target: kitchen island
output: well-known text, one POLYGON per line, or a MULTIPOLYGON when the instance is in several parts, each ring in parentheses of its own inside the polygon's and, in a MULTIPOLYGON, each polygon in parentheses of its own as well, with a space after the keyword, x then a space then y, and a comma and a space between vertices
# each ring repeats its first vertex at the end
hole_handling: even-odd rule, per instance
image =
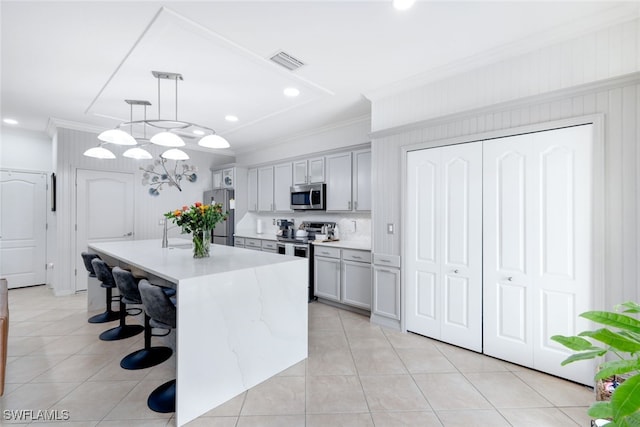
POLYGON ((212 244, 209 258, 193 259, 190 244, 170 244, 170 248, 161 248, 161 240, 139 240, 114 242, 92 243, 89 248, 100 255, 107 263, 131 269, 136 275, 145 275, 152 283, 175 287, 177 291, 176 374, 176 424, 181 426, 307 357, 307 259, 212 244))

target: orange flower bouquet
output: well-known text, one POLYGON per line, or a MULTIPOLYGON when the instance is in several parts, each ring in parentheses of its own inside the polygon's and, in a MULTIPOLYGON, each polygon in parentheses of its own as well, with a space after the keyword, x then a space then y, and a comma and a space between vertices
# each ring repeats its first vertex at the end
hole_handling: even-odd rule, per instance
POLYGON ((218 203, 208 205, 197 202, 190 207, 184 206, 180 209, 165 213, 164 216, 180 227, 184 233, 192 233, 194 258, 201 258, 209 256, 209 249, 211 236, 211 232, 217 223, 227 220, 229 212, 222 212, 222 204, 218 203))

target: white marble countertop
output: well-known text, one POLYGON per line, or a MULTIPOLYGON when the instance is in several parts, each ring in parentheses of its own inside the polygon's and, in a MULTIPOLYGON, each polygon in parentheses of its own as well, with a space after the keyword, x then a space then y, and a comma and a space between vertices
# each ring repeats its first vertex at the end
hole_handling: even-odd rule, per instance
POLYGON ((276 235, 271 233, 267 233, 259 234, 253 231, 238 231, 234 233, 234 237, 238 237, 258 239, 264 240, 277 241, 277 239, 276 235))
POLYGON ((168 248, 161 248, 161 239, 141 240, 91 243, 88 247, 95 251, 126 262, 130 265, 153 274, 170 282, 177 283, 181 280, 196 277, 264 266, 274 264, 291 262, 301 259, 291 256, 286 256, 265 252, 259 252, 246 249, 214 244, 211 245, 209 258, 194 259, 192 252, 190 241, 183 239, 170 239, 168 248))
POLYGON ((371 242, 366 240, 351 240, 353 241, 345 240, 337 240, 339 241, 326 242, 316 241, 312 241, 313 245, 320 246, 334 247, 344 249, 368 250, 369 252, 371 249, 371 242))

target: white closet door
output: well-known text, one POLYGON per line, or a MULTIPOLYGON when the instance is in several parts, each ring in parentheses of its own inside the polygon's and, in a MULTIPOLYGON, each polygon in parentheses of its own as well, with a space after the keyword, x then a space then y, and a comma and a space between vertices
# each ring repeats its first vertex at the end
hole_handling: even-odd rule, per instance
POLYGON ((477 351, 482 351, 482 218, 482 147, 480 143, 472 143, 408 153, 408 182, 407 275, 407 329, 431 337, 477 351))
POLYGON ((593 308, 592 295, 591 250, 592 244, 592 125, 586 125, 488 141, 484 143, 484 323, 485 353, 586 384, 591 384, 595 367, 591 360, 562 367, 559 363, 571 353, 549 339, 554 334, 573 335, 590 326, 577 315, 593 308))
POLYGON ((13 288, 40 284, 44 284, 46 279, 45 265, 46 261, 46 192, 47 176, 43 174, 22 172, 0 171, 0 276, 7 279, 9 288, 13 288))

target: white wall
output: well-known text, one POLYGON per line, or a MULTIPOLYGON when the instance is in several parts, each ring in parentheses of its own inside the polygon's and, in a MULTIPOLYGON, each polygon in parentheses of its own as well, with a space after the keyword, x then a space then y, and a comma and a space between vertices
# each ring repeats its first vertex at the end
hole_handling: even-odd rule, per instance
POLYGON ((473 141, 480 134, 507 132, 509 128, 598 113, 604 114, 605 122, 604 147, 605 191, 604 281, 606 289, 604 306, 609 308, 625 300, 640 300, 640 195, 640 125, 640 19, 631 15, 630 20, 508 60, 413 90, 372 101, 372 127, 378 131, 372 134, 373 188, 379 189, 374 192, 373 213, 374 252, 401 255, 401 227, 393 236, 385 232, 386 223, 402 224, 401 191, 403 178, 400 174, 402 147, 419 143, 435 146, 445 139, 466 137, 473 141))
POLYGON ((0 168, 28 171, 49 172, 53 170, 52 157, 52 142, 46 133, 25 130, 6 126, 2 126, 1 131, 0 156, 0 168))
POLYGON ((252 166, 303 156, 311 155, 315 153, 353 146, 370 142, 369 133, 371 129, 370 117, 364 117, 357 120, 343 123, 339 123, 334 126, 322 129, 318 129, 312 132, 282 141, 278 141, 264 144, 264 148, 254 149, 249 151, 236 154, 236 162, 244 166, 252 166))
MULTIPOLYGON (((139 168, 151 164, 153 160, 139 161, 122 157, 121 154, 125 148, 109 146, 118 158, 111 160, 101 160, 83 156, 84 150, 97 145, 97 134, 61 128, 56 133, 54 150, 57 156, 56 169, 58 180, 58 207, 56 214, 57 231, 55 254, 57 258, 51 261, 55 263, 53 286, 57 295, 74 293, 74 270, 76 263, 80 262, 79 254, 82 249, 75 251, 75 225, 73 221, 75 217, 75 178, 77 169, 83 169, 128 172, 134 173, 136 185, 134 195, 135 204, 134 235, 135 239, 161 238, 163 228, 158 224, 164 212, 202 200, 202 193, 211 187, 211 175, 210 168, 215 167, 220 161, 228 162, 230 158, 199 151, 189 151, 191 159, 185 163, 198 166, 198 180, 194 183, 184 182, 181 192, 172 187, 165 187, 158 196, 151 196, 148 192, 149 186, 142 186, 142 172, 139 168)), ((155 157, 162 152, 162 147, 147 147, 155 157)), ((171 234, 178 235, 178 229, 173 229, 171 234)), ((79 270, 77 274, 85 274, 79 270)))

